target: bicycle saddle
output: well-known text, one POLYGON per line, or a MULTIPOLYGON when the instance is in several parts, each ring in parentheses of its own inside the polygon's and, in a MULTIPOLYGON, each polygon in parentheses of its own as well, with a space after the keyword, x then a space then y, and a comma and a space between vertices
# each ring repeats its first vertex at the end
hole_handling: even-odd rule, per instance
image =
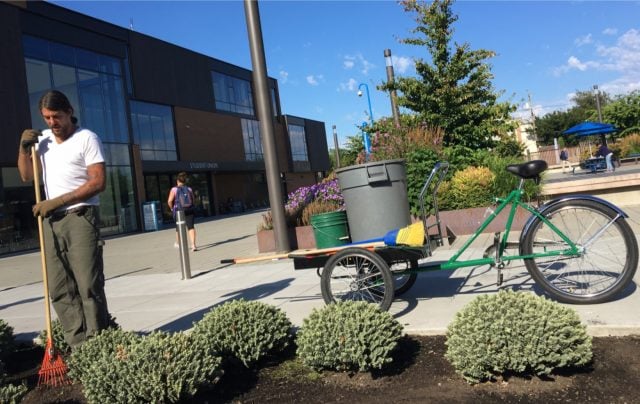
POLYGON ((544 171, 548 168, 546 161, 542 160, 533 160, 520 164, 516 164, 507 166, 506 169, 507 171, 520 177, 524 179, 533 179, 538 178, 540 173, 544 171))

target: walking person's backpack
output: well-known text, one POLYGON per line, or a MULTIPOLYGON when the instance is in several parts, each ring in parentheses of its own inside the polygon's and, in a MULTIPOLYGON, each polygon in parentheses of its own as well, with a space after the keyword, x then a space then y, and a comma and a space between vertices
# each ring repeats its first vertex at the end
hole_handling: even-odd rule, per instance
POLYGON ((560 154, 560 159, 563 160, 568 160, 567 152, 563 150, 562 150, 560 154))
POLYGON ((186 212, 190 211, 192 209, 193 205, 192 195, 188 187, 184 186, 176 186, 176 195, 174 205, 174 212, 178 210, 182 210, 186 212))

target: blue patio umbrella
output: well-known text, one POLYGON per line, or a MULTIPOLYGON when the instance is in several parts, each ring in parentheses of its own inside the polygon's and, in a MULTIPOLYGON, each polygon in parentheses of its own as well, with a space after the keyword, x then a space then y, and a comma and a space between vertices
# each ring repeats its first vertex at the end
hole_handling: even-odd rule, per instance
MULTIPOLYGON (((600 135, 604 145, 606 142, 606 134, 612 133, 618 130, 611 124, 597 122, 585 121, 566 130, 562 133, 566 135, 572 134, 576 137, 581 137, 595 135, 600 135)), ((589 138, 589 149, 591 152, 591 143, 589 138)))
POLYGON ((572 134, 577 137, 602 134, 600 135, 616 132, 617 130, 613 125, 604 123, 585 121, 566 130, 561 133, 566 134, 572 134))

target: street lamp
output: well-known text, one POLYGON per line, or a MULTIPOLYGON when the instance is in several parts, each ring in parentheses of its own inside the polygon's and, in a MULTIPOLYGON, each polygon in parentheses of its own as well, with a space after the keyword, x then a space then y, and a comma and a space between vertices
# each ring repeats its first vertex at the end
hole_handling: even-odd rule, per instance
MULTIPOLYGON (((385 49, 384 54, 386 66, 387 77, 387 81, 390 85, 394 84, 394 72, 392 58, 390 49, 385 49)), ((395 89, 391 90, 390 91, 391 107, 395 125, 398 127, 400 126, 400 122, 399 111, 397 103, 397 93, 395 89)))
POLYGON ((357 94, 360 98, 363 94, 361 88, 364 87, 366 91, 366 94, 368 103, 369 113, 370 123, 373 128, 374 121, 372 113, 372 109, 369 90, 368 85, 365 83, 360 83, 358 87, 358 92, 357 94))
MULTIPOLYGON (((368 85, 365 83, 360 83, 357 89, 359 89, 357 93, 358 97, 362 97, 363 93, 361 89, 364 87, 366 91, 367 101, 368 101, 369 115, 371 128, 373 128, 374 122, 372 111, 370 96, 368 85)), ((365 130, 366 122, 363 122, 361 129, 363 134, 363 141, 365 149, 366 158, 367 160, 371 150, 370 140, 368 134, 365 130)))

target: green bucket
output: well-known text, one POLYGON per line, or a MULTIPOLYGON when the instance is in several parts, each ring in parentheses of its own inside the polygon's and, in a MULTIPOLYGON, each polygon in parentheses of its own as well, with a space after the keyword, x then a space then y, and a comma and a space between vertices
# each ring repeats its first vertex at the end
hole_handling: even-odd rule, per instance
POLYGON ((350 240, 349 239, 348 223, 347 218, 346 211, 337 211, 333 212, 312 215, 310 221, 313 229, 316 242, 317 249, 339 246, 347 244, 350 240))

